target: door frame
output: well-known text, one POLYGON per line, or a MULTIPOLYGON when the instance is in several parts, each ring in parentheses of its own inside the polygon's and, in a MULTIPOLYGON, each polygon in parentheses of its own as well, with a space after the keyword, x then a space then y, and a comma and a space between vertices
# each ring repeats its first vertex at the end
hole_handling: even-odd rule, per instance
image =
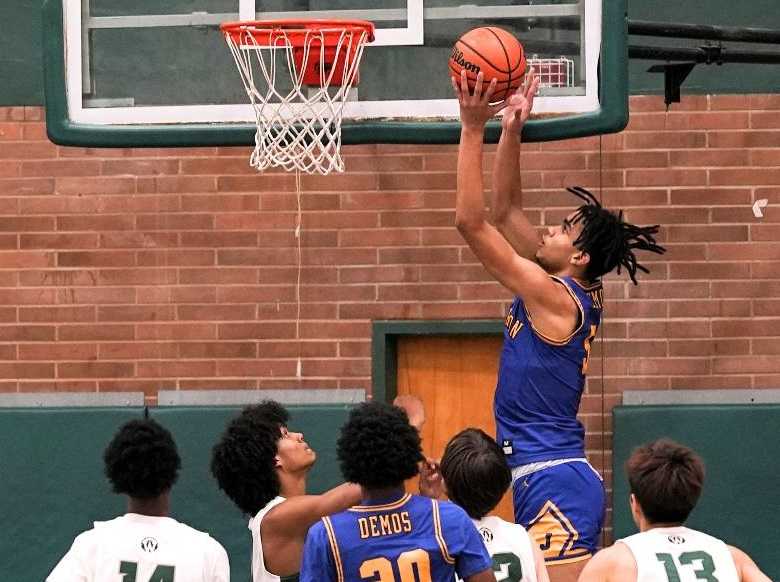
POLYGON ((372 383, 371 398, 377 401, 391 402, 397 394, 397 345, 399 338, 406 336, 452 336, 475 335, 494 336, 503 334, 503 319, 473 319, 471 320, 381 320, 372 322, 372 383))

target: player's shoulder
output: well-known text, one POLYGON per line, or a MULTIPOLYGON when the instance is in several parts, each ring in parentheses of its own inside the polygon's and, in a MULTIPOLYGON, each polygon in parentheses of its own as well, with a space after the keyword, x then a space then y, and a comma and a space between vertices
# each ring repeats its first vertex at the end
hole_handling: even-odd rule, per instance
POLYGON ((636 563, 632 553, 628 546, 624 543, 619 541, 610 546, 605 548, 597 552, 587 563, 580 579, 584 581, 612 579, 630 580, 636 578, 636 563))
POLYGON ((465 510, 453 502, 444 500, 428 500, 428 502, 434 504, 442 522, 445 525, 455 523, 467 523, 471 524, 472 520, 468 515, 465 510))

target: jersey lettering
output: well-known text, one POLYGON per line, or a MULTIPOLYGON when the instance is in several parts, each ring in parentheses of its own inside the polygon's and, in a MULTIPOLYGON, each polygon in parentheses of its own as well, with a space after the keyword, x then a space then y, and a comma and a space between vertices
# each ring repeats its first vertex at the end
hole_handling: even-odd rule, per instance
MULTIPOLYGON (((155 569, 148 581, 149 582, 174 582, 175 570, 175 566, 158 565, 155 569)), ((122 582, 136 582, 137 572, 137 563, 133 562, 124 561, 120 562, 119 573, 123 575, 122 582)))
MULTIPOLYGON (((702 551, 689 551, 680 554, 678 558, 679 563, 684 566, 689 565, 695 566, 698 561, 699 568, 694 569, 693 572, 697 579, 709 582, 720 582, 714 575, 715 569, 714 561, 712 557, 709 553, 702 551)), ((656 556, 659 561, 663 563, 667 576, 668 582, 680 582, 679 572, 673 556, 668 553, 657 553, 656 556)))

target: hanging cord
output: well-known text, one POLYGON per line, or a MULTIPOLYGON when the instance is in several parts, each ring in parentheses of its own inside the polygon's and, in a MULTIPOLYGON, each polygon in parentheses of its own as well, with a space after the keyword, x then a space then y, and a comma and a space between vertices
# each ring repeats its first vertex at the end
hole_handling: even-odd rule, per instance
MULTIPOLYGON (((601 427, 600 434, 601 456, 601 467, 602 475, 606 476, 607 469, 606 462, 606 435, 605 426, 606 422, 605 389, 605 353, 606 349, 605 324, 604 308, 606 301, 602 302, 601 331, 601 403, 601 427)), ((599 202, 603 204, 603 136, 599 134, 599 202)), ((602 526, 601 537, 601 541, 602 547, 606 547, 606 531, 602 526)))
POLYGON ((300 171, 297 167, 295 170, 296 188, 297 208, 295 235, 297 243, 297 264, 296 287, 295 291, 296 307, 295 337, 297 344, 297 354, 296 377, 300 379, 302 376, 302 349, 300 333, 301 303, 301 292, 302 252, 301 239, 302 217, 301 188, 301 176, 300 171))

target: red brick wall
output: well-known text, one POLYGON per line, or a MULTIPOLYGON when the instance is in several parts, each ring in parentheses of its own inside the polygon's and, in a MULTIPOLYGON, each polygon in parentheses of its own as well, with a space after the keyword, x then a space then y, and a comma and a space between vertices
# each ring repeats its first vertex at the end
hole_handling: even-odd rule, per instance
MULTIPOLYGON (((7 392, 143 390, 153 403, 158 389, 299 387, 370 388, 370 328, 372 319, 500 318, 509 296, 484 271, 453 228, 456 147, 374 145, 345 147, 347 175, 302 177, 303 233, 300 342, 296 340, 295 178, 282 172, 257 176, 247 165, 247 148, 133 149, 58 148, 47 141, 40 108, 6 108, 0 110, 0 390, 7 392), (303 359, 303 379, 295 378, 299 350, 303 359)), ((780 387, 780 278, 780 95, 687 97, 667 114, 659 97, 633 97, 629 129, 618 135, 524 146, 526 204, 535 223, 555 223, 575 203, 562 187, 575 184, 602 190, 604 204, 625 209, 630 221, 660 224, 669 252, 664 258, 647 257, 653 272, 637 287, 614 275, 607 280, 606 322, 596 345, 583 412, 598 446, 603 388, 607 410, 620 399, 620 389, 755 388, 780 387), (750 204, 759 197, 771 200, 764 219, 754 219, 750 204)))

